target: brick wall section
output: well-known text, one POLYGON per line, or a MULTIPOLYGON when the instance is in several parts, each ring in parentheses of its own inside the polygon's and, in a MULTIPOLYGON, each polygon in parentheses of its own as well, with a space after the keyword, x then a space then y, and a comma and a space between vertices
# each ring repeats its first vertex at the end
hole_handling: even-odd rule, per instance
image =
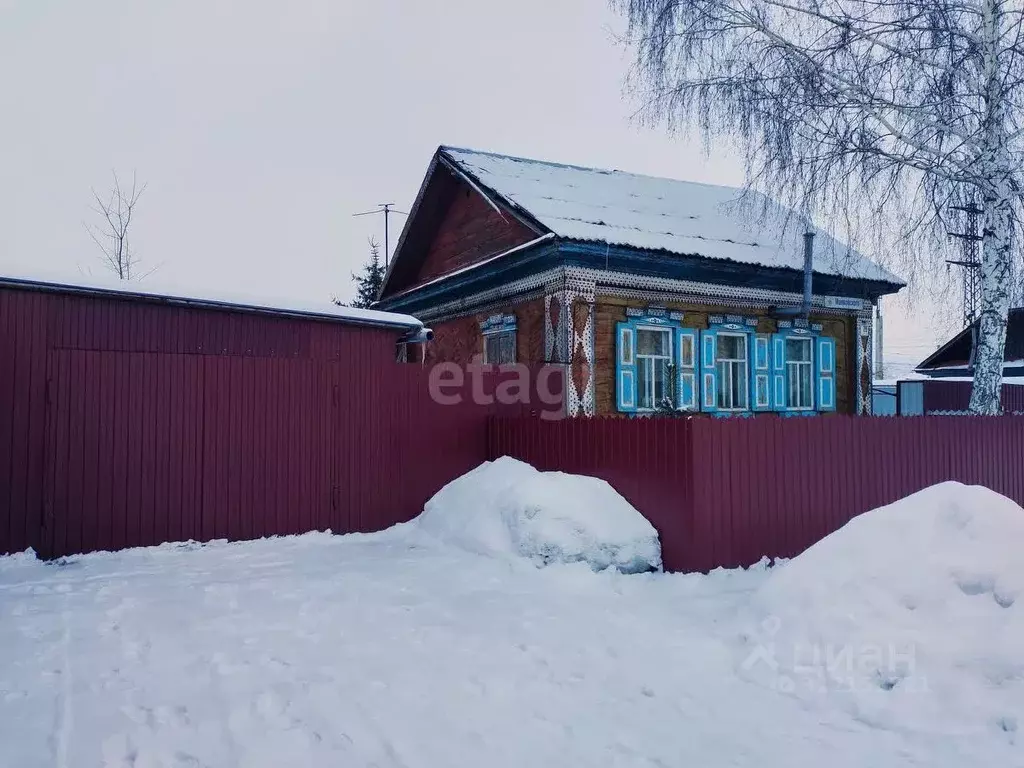
POLYGON ((416 285, 537 238, 535 233, 510 215, 503 217, 481 196, 465 184, 461 184, 456 191, 412 284, 416 285))
POLYGON ((444 361, 455 362, 464 365, 470 363, 474 355, 483 353, 483 341, 479 326, 482 321, 494 314, 514 314, 517 319, 517 362, 534 364, 544 362, 544 302, 541 297, 519 303, 491 309, 486 312, 438 323, 428 323, 434 333, 434 339, 425 345, 426 363, 431 364, 444 361))
MULTIPOLYGON (((595 305, 595 361, 596 411, 598 415, 614 415, 618 413, 615 407, 615 338, 616 323, 626 320, 626 306, 644 307, 649 303, 599 296, 595 305)), ((855 319, 847 317, 812 317, 810 322, 823 324, 823 333, 834 338, 836 343, 836 383, 837 413, 854 413, 855 396, 852 390, 855 380, 855 350, 854 345, 855 319)), ((751 310, 740 310, 734 307, 703 305, 666 301, 657 305, 685 313, 683 323, 687 327, 706 328, 709 314, 742 314, 748 316, 759 313, 751 310)), ((776 331, 776 320, 761 316, 757 332, 770 333, 776 331)))

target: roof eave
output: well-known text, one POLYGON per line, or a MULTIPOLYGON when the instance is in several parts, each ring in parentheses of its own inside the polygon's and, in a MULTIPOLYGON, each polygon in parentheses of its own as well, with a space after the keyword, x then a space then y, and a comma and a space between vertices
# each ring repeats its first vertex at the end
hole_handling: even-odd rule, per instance
POLYGON ((545 225, 528 210, 515 201, 505 196, 481 180, 479 176, 449 154, 449 147, 441 145, 438 150, 437 155, 451 170, 466 181, 493 206, 497 209, 503 209, 513 216, 523 224, 539 235, 552 233, 551 229, 545 225))
POLYGON ((965 335, 971 333, 974 327, 974 323, 955 335, 933 352, 924 360, 914 368, 915 372, 921 372, 930 371, 935 369, 934 362, 945 352, 965 335))
MULTIPOLYGON (((420 209, 426 191, 437 169, 440 147, 432 157, 404 225, 394 251, 394 258, 390 259, 381 285, 380 296, 384 296, 395 267, 406 241, 411 225, 414 221, 420 209)), ((389 255, 385 253, 386 261, 389 255)))
MULTIPOLYGON (((803 270, 790 267, 769 266, 734 260, 708 257, 698 253, 679 253, 663 249, 647 249, 629 245, 611 244, 604 241, 583 240, 571 238, 560 238, 561 248, 571 250, 574 246, 584 249, 613 249, 620 254, 631 254, 640 258, 652 256, 697 260, 709 266, 726 265, 734 269, 758 272, 769 270, 775 273, 789 274, 802 277, 803 270)), ((865 289, 864 293, 872 299, 876 299, 881 296, 895 293, 905 287, 905 283, 876 279, 837 275, 814 271, 815 278, 831 282, 846 281, 860 285, 865 289)))
POLYGON ((410 321, 369 318, 347 317, 329 313, 303 309, 273 307, 247 303, 126 290, 18 278, 0 277, 0 286, 14 289, 96 297, 101 298, 204 309, 210 309, 325 321, 342 324, 407 331, 423 329, 423 323, 411 317, 410 321))

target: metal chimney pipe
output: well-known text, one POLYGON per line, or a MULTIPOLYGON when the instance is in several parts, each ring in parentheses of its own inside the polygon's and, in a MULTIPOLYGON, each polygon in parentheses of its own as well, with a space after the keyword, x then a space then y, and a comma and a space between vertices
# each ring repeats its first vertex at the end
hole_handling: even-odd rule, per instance
POLYGON ((803 297, 801 313, 805 318, 809 317, 812 300, 813 253, 814 249, 814 241, 815 233, 809 229, 804 234, 804 268, 803 297))

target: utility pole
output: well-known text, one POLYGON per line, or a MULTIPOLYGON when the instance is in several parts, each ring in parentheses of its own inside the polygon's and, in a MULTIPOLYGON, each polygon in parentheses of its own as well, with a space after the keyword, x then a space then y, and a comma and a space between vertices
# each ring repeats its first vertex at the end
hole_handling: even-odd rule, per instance
POLYGON ((979 244, 982 238, 978 231, 978 218, 982 211, 974 202, 961 206, 951 206, 951 210, 960 211, 965 214, 964 232, 950 232, 948 236, 962 240, 963 256, 959 260, 947 260, 947 264, 957 266, 963 269, 963 315, 964 327, 969 327, 977 317, 980 300, 980 271, 979 244))
POLYGON ((408 213, 393 208, 394 203, 380 203, 377 209, 369 211, 353 214, 354 217, 369 215, 379 214, 383 213, 384 217, 385 238, 385 269, 387 269, 390 254, 389 243, 389 217, 392 213, 404 215, 409 215, 408 213))

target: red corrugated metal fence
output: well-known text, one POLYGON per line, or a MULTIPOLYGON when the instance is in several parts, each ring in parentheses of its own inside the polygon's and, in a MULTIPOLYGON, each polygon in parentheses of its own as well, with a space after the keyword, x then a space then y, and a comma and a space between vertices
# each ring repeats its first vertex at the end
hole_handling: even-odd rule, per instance
POLYGON ((59 350, 51 354, 52 390, 47 436, 42 551, 49 556, 183 540, 242 539, 329 529, 339 532, 378 530, 412 517, 441 485, 478 464, 485 450, 486 413, 458 407, 447 408, 431 403, 423 371, 391 362, 363 378, 346 375, 346 364, 327 361, 59 350))
MULTIPOLYGON (((920 380, 923 391, 923 408, 925 414, 946 411, 964 411, 968 410, 972 388, 972 381, 951 381, 940 379, 930 380, 920 380)), ((1024 385, 1016 384, 1004 384, 1002 388, 1002 407, 1005 413, 1024 413, 1024 385)))
POLYGON ((925 417, 906 419, 832 416, 813 418, 594 420, 551 423, 521 419, 495 419, 489 436, 490 456, 511 455, 543 469, 576 472, 605 478, 658 527, 667 569, 697 570, 753 564, 763 556, 793 556, 863 512, 891 502, 937 482, 951 480, 984 485, 1024 504, 1024 418, 925 417))
MULTIPOLYGON (((473 405, 471 380, 464 383, 462 405, 439 405, 429 393, 429 369, 394 362, 398 331, 271 315, 166 305, 105 297, 0 288, 0 554, 34 547, 43 557, 180 540, 241 539, 329 528, 337 532, 378 530, 412 517, 441 486, 485 459, 488 413, 532 413, 531 405, 473 405)), ((490 375, 483 390, 491 394, 505 375, 490 375)))
POLYGON ((721 419, 696 418, 543 420, 557 405, 541 402, 538 370, 530 377, 530 404, 472 403, 474 391, 490 397, 515 373, 492 374, 480 389, 472 379, 445 385, 445 398, 461 393, 459 405, 441 405, 429 389, 430 369, 394 362, 396 331, 295 318, 44 292, 0 289, 0 554, 32 547, 47 556, 189 539, 248 538, 329 528, 337 532, 377 530, 414 517, 434 491, 487 458, 510 454, 545 469, 596 475, 609 481, 659 528, 667 568, 688 571, 749 564, 764 556, 792 556, 862 512, 946 479, 980 483, 1024 503, 1024 417, 888 419, 846 417, 721 419))

